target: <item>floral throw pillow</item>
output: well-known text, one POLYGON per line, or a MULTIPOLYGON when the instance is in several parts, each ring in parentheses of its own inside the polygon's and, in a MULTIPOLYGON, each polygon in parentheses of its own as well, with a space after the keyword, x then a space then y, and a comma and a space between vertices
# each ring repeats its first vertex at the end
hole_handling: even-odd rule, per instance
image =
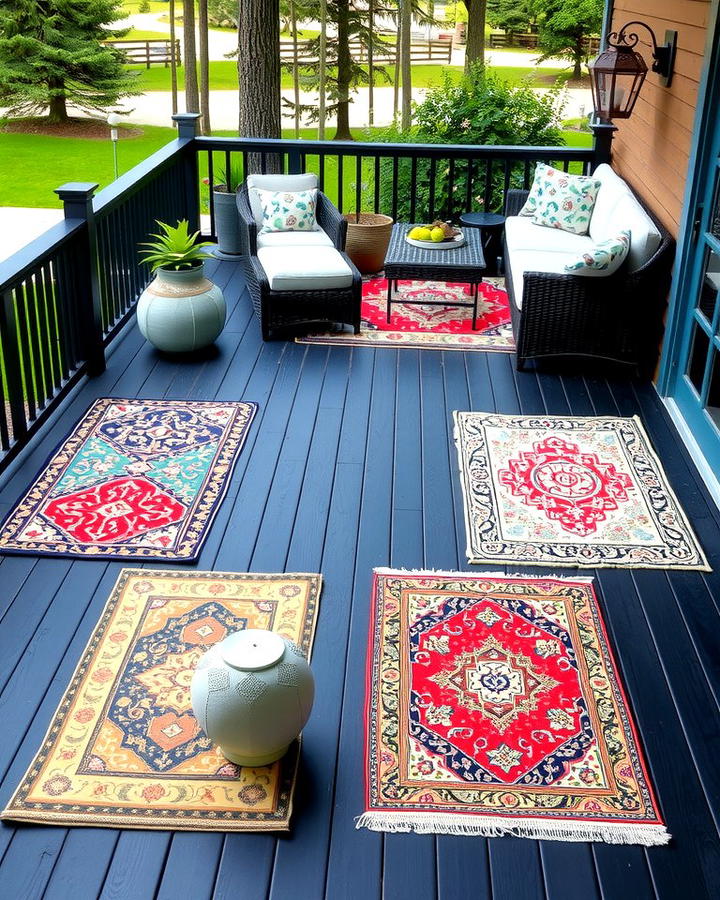
POLYGON ((577 260, 565 265, 565 270, 568 274, 594 277, 598 276, 605 277, 617 271, 627 257, 630 247, 630 232, 625 230, 618 233, 616 237, 605 240, 594 245, 583 253, 577 260))
POLYGON ((536 166, 534 178, 529 194, 524 205, 518 214, 521 216, 533 216, 536 212, 539 200, 543 190, 543 186, 548 178, 547 172, 554 173, 555 171, 545 164, 539 163, 536 166))
POLYGON ((583 235, 587 234, 594 205, 601 185, 600 181, 591 177, 573 175, 547 167, 538 190, 537 204, 533 215, 533 222, 538 225, 560 229, 574 234, 583 235))
POLYGON ((317 189, 293 192, 285 191, 272 191, 257 189, 263 211, 262 232, 311 231, 316 230, 316 219, 317 189))

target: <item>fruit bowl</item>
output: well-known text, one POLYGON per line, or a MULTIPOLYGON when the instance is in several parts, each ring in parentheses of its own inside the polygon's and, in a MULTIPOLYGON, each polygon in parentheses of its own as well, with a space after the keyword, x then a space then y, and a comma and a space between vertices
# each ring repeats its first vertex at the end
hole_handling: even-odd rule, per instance
POLYGON ((460 231, 451 238, 439 242, 415 239, 406 234, 405 238, 406 242, 412 245, 423 249, 436 250, 450 250, 464 245, 465 241, 464 234, 460 231))

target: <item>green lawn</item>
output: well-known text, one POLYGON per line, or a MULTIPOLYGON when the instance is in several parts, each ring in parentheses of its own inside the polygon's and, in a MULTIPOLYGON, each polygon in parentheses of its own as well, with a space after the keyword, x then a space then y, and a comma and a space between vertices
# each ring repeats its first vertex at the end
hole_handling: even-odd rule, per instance
MULTIPOLYGON (((113 179, 112 149, 109 141, 16 134, 0 134, 0 172, 33 172, 33 178, 5 178, 0 184, 0 206, 57 207, 62 206, 53 192, 57 186, 69 181, 98 182, 102 188, 113 179)), ((143 135, 120 140, 118 147, 120 171, 124 173, 175 137, 173 128, 143 126, 143 135)), ((567 145, 579 147, 591 146, 592 136, 588 132, 566 131, 564 135, 567 145)), ((354 195, 354 166, 346 163, 344 175, 344 189, 348 198, 354 195)), ((357 140, 369 140, 381 130, 354 129, 354 134, 357 140)), ((326 167, 326 177, 329 185, 333 183, 336 161, 329 157, 326 167)), ((304 139, 314 140, 318 134, 314 128, 300 130, 304 139)), ((284 137, 293 137, 293 130, 285 130, 284 137)), ((229 136, 231 132, 217 132, 217 136, 229 136)), ((218 167, 223 164, 218 156, 218 167)))
POLYGON ((169 34, 167 33, 149 31, 133 28, 120 40, 130 40, 134 41, 141 40, 169 40, 169 34))
MULTIPOLYGON (((558 68, 512 67, 494 67, 493 72, 504 80, 516 85, 526 79, 534 86, 549 86, 557 77, 567 77, 568 69, 558 68)), ((459 81, 462 76, 463 68, 458 66, 419 65, 413 66, 413 86, 417 88, 427 88, 439 86, 443 83, 445 72, 449 74, 453 82, 459 81)), ((212 90, 236 90, 238 85, 236 62, 232 60, 210 61, 210 86, 212 90)), ((162 91, 170 91, 170 69, 160 66, 155 66, 148 70, 143 66, 137 65, 128 67, 138 73, 139 84, 143 92, 162 91)), ((284 68, 282 76, 282 88, 292 88, 292 77, 290 72, 284 68)), ((378 87, 388 86, 393 82, 377 74, 375 82, 378 87)), ((184 67, 179 67, 178 72, 179 83, 182 87, 184 75, 184 67)), ((390 67, 387 74, 392 78, 393 71, 390 67)))

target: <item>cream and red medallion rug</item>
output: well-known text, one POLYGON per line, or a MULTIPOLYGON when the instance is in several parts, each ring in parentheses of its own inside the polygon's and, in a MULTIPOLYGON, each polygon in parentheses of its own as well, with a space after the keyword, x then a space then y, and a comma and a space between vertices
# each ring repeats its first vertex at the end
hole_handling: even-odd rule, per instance
POLYGON ((227 760, 200 729, 191 709, 190 682, 196 665, 207 649, 234 631, 255 628, 272 630, 292 641, 310 657, 322 579, 316 574, 251 574, 123 569, 36 755, 1 818, 48 824, 207 831, 288 830, 299 754, 297 741, 280 761, 264 767, 240 767, 227 760))
POLYGON ((559 566, 694 569, 709 571, 706 558, 638 418, 596 417, 518 416, 455 411, 455 432, 465 513, 468 560, 473 563, 491 562, 559 566))
POLYGON ((182 401, 102 398, 95 401, 0 527, 0 553, 55 555, 85 558, 144 558, 188 563, 196 559, 222 500, 257 407, 253 402, 182 401))
POLYGON ((382 278, 372 278, 363 282, 361 313, 361 332, 357 335, 346 331, 295 338, 298 343, 330 344, 368 346, 401 347, 418 349, 503 351, 510 352, 515 349, 508 298, 503 279, 484 280, 479 286, 478 313, 475 330, 472 326, 472 308, 442 305, 442 303, 472 302, 471 288, 467 285, 432 281, 419 281, 399 280, 397 292, 413 302, 404 305, 394 300, 391 321, 386 320, 387 298, 387 281, 382 278))
POLYGON ((653 845, 669 842, 653 791, 590 578, 529 578, 498 573, 412 572, 377 569, 374 574, 366 694, 366 808, 356 825, 374 830, 497 836, 507 834, 529 838, 653 845))

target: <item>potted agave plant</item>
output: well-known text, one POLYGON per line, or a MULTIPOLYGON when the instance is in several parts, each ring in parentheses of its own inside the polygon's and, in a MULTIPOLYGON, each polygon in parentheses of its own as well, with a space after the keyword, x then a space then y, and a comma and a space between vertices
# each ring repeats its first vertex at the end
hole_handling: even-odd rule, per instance
POLYGON ((190 235, 188 220, 180 220, 175 227, 158 221, 161 233, 150 235, 155 240, 141 244, 140 258, 142 263, 149 264, 156 277, 144 290, 138 302, 137 313, 138 324, 142 335, 160 350, 171 352, 188 352, 211 344, 221 332, 225 322, 226 304, 221 290, 204 276, 205 248, 213 244, 199 240, 199 232, 190 235))
POLYGON ((233 160, 227 169, 220 169, 219 174, 220 181, 213 185, 213 207, 215 232, 217 239, 217 244, 212 254, 218 258, 232 260, 241 257, 243 249, 239 215, 236 203, 236 192, 243 179, 243 173, 240 163, 233 160))

